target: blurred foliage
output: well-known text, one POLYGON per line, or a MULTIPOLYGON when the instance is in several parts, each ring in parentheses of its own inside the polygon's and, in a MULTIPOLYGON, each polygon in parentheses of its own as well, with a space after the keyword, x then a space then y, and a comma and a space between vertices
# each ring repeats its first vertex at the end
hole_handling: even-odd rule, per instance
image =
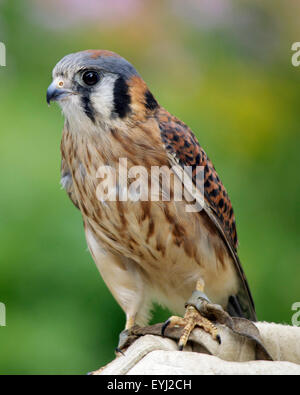
MULTIPOLYGON (((291 304, 299 300, 300 256, 299 242, 300 228, 299 195, 300 138, 299 129, 300 70, 291 65, 291 44, 300 40, 299 15, 300 7, 297 1, 248 1, 194 0, 136 1, 130 0, 104 2, 67 0, 50 2, 2 0, 0 4, 0 40, 7 45, 7 67, 0 67, 0 116, 1 120, 0 141, 1 192, 0 197, 0 300, 7 306, 7 327, 0 327, 0 373, 84 373, 103 365, 113 358, 118 336, 124 325, 124 315, 105 286, 87 250, 80 215, 59 186, 60 151, 59 146, 63 119, 57 107, 48 108, 45 102, 46 89, 51 80, 51 69, 64 54, 88 48, 101 48, 116 51, 132 62, 140 72, 161 104, 191 126, 213 161, 228 190, 235 208, 240 242, 240 256, 252 289, 260 320, 291 323, 291 304)), ((166 311, 156 307, 153 320, 160 321, 169 316, 166 311)))

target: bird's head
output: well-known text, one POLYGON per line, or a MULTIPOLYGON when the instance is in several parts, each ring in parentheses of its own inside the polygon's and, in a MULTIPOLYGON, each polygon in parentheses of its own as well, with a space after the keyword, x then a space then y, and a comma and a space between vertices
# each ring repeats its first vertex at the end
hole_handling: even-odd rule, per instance
POLYGON ((53 71, 53 81, 47 91, 47 102, 55 101, 59 102, 67 121, 78 124, 88 122, 95 125, 100 124, 110 125, 111 123, 130 118, 146 116, 157 108, 158 104, 135 69, 127 60, 112 52, 104 50, 88 50, 67 55, 58 62, 53 71))

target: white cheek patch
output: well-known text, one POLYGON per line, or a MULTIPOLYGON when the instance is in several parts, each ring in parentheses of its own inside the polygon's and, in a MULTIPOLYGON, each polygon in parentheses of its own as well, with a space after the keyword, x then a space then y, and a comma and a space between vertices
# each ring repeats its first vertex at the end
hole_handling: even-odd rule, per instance
MULTIPOLYGON (((90 93, 88 97, 89 98, 91 110, 95 118, 105 124, 110 122, 112 114, 114 110, 114 86, 117 75, 108 74, 103 77, 98 86, 96 86, 90 93)), ((91 124, 89 118, 85 112, 82 101, 82 94, 68 96, 66 99, 59 102, 65 117, 68 121, 72 130, 80 130, 88 128, 91 124)))
POLYGON ((114 109, 114 86, 117 76, 109 74, 103 77, 103 79, 94 91, 91 93, 90 98, 91 104, 96 114, 100 116, 104 122, 109 120, 114 109))
POLYGON ((72 95, 65 99, 66 100, 61 100, 59 103, 62 109, 62 111, 65 117, 68 121, 70 125, 70 129, 73 130, 80 130, 87 127, 87 116, 84 112, 81 101, 81 95, 72 95))

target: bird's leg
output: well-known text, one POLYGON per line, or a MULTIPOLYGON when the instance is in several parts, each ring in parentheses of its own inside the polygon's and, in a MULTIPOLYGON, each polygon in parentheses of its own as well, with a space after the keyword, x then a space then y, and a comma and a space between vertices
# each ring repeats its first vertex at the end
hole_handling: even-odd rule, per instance
POLYGON ((135 320, 136 316, 134 315, 127 315, 126 319, 125 330, 130 330, 135 324, 135 320))
POLYGON ((119 342, 117 347, 115 351, 117 356, 118 356, 123 353, 122 349, 126 348, 127 344, 128 341, 131 334, 131 327, 132 329, 134 325, 135 327, 135 320, 136 316, 134 315, 128 315, 130 314, 126 315, 126 320, 125 329, 120 333, 119 338, 119 342))
POLYGON ((212 336, 213 339, 217 341, 221 345, 221 339, 218 333, 217 329, 212 322, 201 314, 201 313, 205 311, 205 306, 209 305, 214 307, 216 310, 223 309, 218 305, 211 305, 208 298, 204 293, 204 283, 202 279, 197 282, 196 286, 196 290, 194 291, 192 296, 186 304, 186 310, 185 315, 183 318, 175 316, 170 317, 164 324, 162 328, 162 334, 163 336, 167 327, 182 326, 183 330, 178 344, 179 350, 182 350, 186 344, 193 329, 197 326, 203 329, 212 336))

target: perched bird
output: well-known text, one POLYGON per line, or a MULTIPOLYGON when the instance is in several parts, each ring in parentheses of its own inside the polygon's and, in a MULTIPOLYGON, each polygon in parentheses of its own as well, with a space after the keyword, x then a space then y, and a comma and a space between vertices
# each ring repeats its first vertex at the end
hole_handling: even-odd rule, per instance
MULTIPOLYGON (((198 325, 211 334, 215 340, 220 340, 215 326, 197 310, 193 303, 186 303, 196 289, 196 296, 219 305, 231 315, 256 320, 254 305, 248 285, 237 254, 237 237, 235 219, 231 203, 212 163, 192 132, 187 126, 160 106, 137 71, 127 60, 112 52, 104 50, 88 50, 64 56, 53 69, 53 81, 47 91, 47 102, 56 101, 60 104, 65 118, 61 147, 61 182, 73 203, 82 212, 87 243, 93 258, 106 284, 126 315, 126 330, 130 330, 135 324, 144 325, 148 322, 152 303, 157 302, 183 317, 172 316, 163 327, 178 325, 185 327, 179 343, 180 350, 185 345, 193 328, 198 325), (138 165, 149 170, 154 166, 181 169, 188 165, 192 168, 191 179, 195 184, 198 168, 204 169, 204 202, 202 211, 187 212, 184 197, 181 201, 174 198, 174 186, 169 199, 137 200, 131 197, 127 199, 103 200, 96 195, 100 181, 98 171, 100 166, 109 166, 120 176, 119 158, 126 158, 128 169, 138 165)), ((123 186, 117 183, 115 189, 119 191, 123 186)), ((181 180, 177 170, 173 177, 181 180)))

